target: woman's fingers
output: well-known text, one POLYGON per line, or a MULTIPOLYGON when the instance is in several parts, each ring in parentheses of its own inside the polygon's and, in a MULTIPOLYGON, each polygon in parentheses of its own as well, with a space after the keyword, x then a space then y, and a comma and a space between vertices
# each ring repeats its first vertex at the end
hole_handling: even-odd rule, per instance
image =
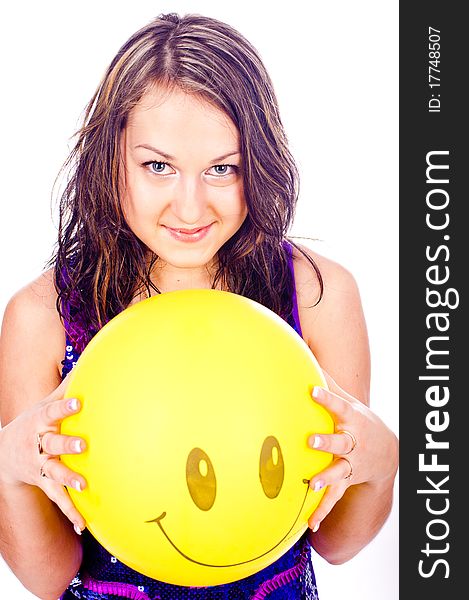
POLYGON ((86 486, 86 481, 84 477, 72 471, 62 463, 58 458, 50 457, 46 457, 41 464, 39 474, 38 474, 41 479, 45 478, 60 484, 74 489, 81 492, 86 486))
POLYGON ((309 484, 312 489, 317 491, 327 486, 341 483, 345 483, 347 487, 353 478, 353 469, 351 461, 345 457, 336 457, 332 463, 325 469, 316 475, 311 479, 309 484))
POLYGON ((356 445, 355 437, 352 432, 345 430, 331 434, 317 434, 311 435, 308 439, 308 444, 310 448, 319 449, 322 451, 329 452, 338 455, 346 455, 351 453, 354 449, 356 445))
MULTIPOLYGON (((61 511, 73 524, 76 532, 81 534, 81 533, 86 526, 86 521, 76 508, 67 492, 62 485, 51 479, 43 478, 40 487, 53 502, 58 506, 61 511)), ((53 458, 51 460, 47 462, 53 462, 53 458)))
POLYGON ((335 423, 340 422, 348 421, 352 416, 354 408, 349 400, 330 391, 318 386, 314 386, 312 394, 313 398, 316 402, 324 407, 331 415, 335 423))
POLYGON ((323 369, 323 373, 326 379, 327 387, 323 388, 336 395, 340 397, 344 398, 348 400, 355 401, 356 399, 337 384, 335 380, 325 371, 323 369))
POLYGON ((313 490, 318 491, 327 486, 327 488, 320 502, 308 521, 308 526, 315 532, 319 527, 319 525, 323 520, 331 511, 335 505, 342 497, 348 487, 353 476, 352 464, 346 457, 338 457, 332 462, 330 466, 312 478, 309 485, 313 490))
POLYGON ((332 510, 337 502, 341 499, 348 486, 344 483, 332 487, 328 487, 315 511, 308 520, 308 525, 313 531, 313 532, 318 530, 320 524, 332 510))
POLYGON ((42 413, 41 415, 43 420, 46 425, 45 429, 48 427, 54 427, 66 417, 76 413, 80 410, 80 403, 78 399, 74 398, 68 398, 70 399, 50 400, 42 404, 42 413))
POLYGON ((69 384, 71 375, 72 375, 72 372, 69 372, 61 382, 57 388, 49 395, 48 399, 51 400, 56 400, 63 399, 67 388, 69 384))
POLYGON ((51 395, 43 401, 38 414, 38 421, 43 425, 36 425, 40 430, 37 435, 38 450, 41 456, 37 476, 37 484, 58 507, 73 524, 76 532, 80 533, 86 525, 85 521, 74 505, 64 486, 80 491, 86 487, 86 481, 83 476, 72 471, 60 461, 59 456, 63 454, 77 454, 82 452, 87 448, 84 439, 58 434, 60 421, 78 412, 82 408, 77 398, 62 398, 68 383, 68 375, 51 395))
POLYGON ((67 378, 46 398, 34 405, 11 421, 2 430, 2 446, 8 458, 1 463, 6 465, 2 472, 2 481, 9 485, 18 486, 26 484, 38 487, 64 514, 73 524, 77 533, 84 529, 86 522, 77 510, 64 486, 80 491, 86 487, 86 479, 81 475, 74 472, 62 463, 59 457, 63 454, 77 454, 86 450, 86 444, 83 439, 73 436, 66 436, 59 433, 62 420, 80 411, 80 402, 74 398, 63 398, 68 382, 67 378))
POLYGON ((83 452, 86 448, 86 444, 83 439, 59 434, 49 431, 41 435, 41 443, 42 453, 57 456, 64 454, 77 454, 83 452))

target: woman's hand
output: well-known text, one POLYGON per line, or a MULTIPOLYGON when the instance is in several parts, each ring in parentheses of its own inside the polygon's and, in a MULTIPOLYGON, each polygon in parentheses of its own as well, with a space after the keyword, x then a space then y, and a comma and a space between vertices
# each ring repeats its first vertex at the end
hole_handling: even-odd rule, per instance
POLYGON ((2 470, 0 477, 1 483, 14 486, 30 485, 39 487, 60 509, 73 524, 76 532, 81 533, 86 524, 84 519, 74 506, 64 486, 73 487, 80 492, 86 485, 86 481, 82 476, 72 471, 60 461, 60 454, 76 454, 84 451, 86 446, 83 439, 59 434, 60 424, 63 419, 80 411, 80 405, 78 399, 62 399, 68 382, 68 376, 49 396, 18 416, 1 430, 2 470))
POLYGON ((334 458, 330 466, 314 476, 310 482, 311 489, 318 490, 328 486, 322 499, 309 521, 309 526, 314 532, 351 485, 362 484, 377 485, 395 477, 398 463, 398 441, 393 432, 385 425, 381 419, 364 404, 344 391, 326 374, 329 390, 319 387, 313 389, 313 398, 331 414, 335 424, 335 432, 331 434, 314 434, 309 437, 308 443, 311 448, 332 453, 334 458))

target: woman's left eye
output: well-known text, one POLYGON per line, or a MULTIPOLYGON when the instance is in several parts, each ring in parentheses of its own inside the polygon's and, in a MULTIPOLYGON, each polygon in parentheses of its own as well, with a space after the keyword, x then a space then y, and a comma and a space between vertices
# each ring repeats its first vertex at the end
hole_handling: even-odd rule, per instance
POLYGON ((238 167, 234 165, 222 164, 220 165, 215 165, 208 170, 208 173, 217 176, 224 176, 234 174, 238 171, 238 167))

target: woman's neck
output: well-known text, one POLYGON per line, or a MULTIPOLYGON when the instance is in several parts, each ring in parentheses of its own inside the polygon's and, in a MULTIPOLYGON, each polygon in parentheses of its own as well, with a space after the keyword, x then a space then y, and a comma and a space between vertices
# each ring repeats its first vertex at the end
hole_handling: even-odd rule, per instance
POLYGON ((215 261, 212 266, 206 265, 193 268, 181 268, 165 263, 159 258, 152 268, 151 277, 151 281, 160 292, 166 292, 187 289, 208 289, 212 287, 216 268, 215 261))

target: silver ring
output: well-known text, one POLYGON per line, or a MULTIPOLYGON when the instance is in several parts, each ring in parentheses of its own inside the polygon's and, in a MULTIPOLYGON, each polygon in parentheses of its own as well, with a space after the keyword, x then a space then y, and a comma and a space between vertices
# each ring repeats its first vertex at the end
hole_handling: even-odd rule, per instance
POLYGON ((339 434, 344 434, 349 436, 351 440, 352 444, 352 445, 351 449, 347 452, 343 453, 343 455, 347 455, 351 453, 353 451, 357 444, 356 438, 355 437, 352 433, 347 430, 337 430, 336 433, 339 434))
POLYGON ((38 433, 36 439, 37 443, 38 453, 41 455, 45 453, 45 451, 42 445, 42 439, 46 432, 41 432, 43 433, 38 433))
POLYGON ((44 468, 45 464, 53 457, 48 456, 43 462, 41 465, 40 470, 40 476, 44 478, 46 478, 48 477, 46 473, 44 472, 44 468))
POLYGON ((349 471, 348 475, 345 476, 344 479, 351 479, 353 474, 353 470, 352 465, 348 459, 343 456, 342 455, 341 459, 347 462, 349 466, 350 471, 349 471))

